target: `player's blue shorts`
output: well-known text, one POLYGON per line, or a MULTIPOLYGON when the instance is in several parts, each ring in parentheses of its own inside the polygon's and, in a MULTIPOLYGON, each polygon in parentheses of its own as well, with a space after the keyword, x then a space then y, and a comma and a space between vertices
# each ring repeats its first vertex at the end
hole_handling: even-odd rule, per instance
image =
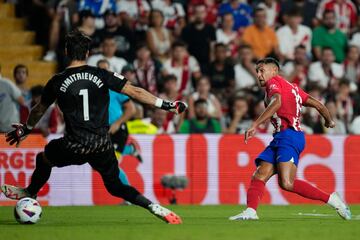
POLYGON ((273 139, 263 152, 257 157, 255 161, 256 165, 259 165, 261 160, 274 164, 281 162, 285 162, 292 161, 296 166, 298 165, 299 157, 305 146, 305 137, 303 131, 296 131, 291 128, 286 129, 275 134, 273 139))

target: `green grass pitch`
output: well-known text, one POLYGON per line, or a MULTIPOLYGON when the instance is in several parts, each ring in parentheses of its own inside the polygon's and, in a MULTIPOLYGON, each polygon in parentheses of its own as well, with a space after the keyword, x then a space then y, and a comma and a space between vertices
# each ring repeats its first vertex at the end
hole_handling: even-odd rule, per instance
POLYGON ((49 239, 83 239, 88 240, 95 239, 99 240, 108 239, 133 240, 161 239, 172 240, 213 240, 218 239, 222 240, 229 239, 243 240, 248 239, 255 240, 259 239, 266 240, 303 240, 327 240, 336 239, 343 240, 360 239, 360 205, 352 205, 353 221, 343 221, 333 210, 326 206, 311 205, 276 206, 266 205, 260 206, 258 213, 260 221, 239 221, 233 222, 228 220, 229 216, 234 215, 244 208, 243 206, 227 205, 220 206, 169 206, 183 218, 184 224, 180 225, 167 225, 141 208, 133 206, 107 206, 85 207, 43 207, 43 217, 36 225, 20 225, 14 220, 12 207, 0 207, 0 239, 12 240, 19 239, 23 240, 30 239, 34 240, 49 239))

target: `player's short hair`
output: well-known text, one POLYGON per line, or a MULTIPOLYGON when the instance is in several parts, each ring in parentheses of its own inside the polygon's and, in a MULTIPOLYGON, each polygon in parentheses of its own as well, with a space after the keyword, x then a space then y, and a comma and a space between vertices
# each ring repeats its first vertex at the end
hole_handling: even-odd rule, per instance
POLYGON ((78 60, 82 61, 87 59, 86 58, 87 54, 90 48, 91 40, 92 39, 78 30, 75 30, 67 34, 65 41, 65 46, 68 58, 71 60, 78 60))
POLYGON ((108 60, 106 59, 102 59, 98 60, 96 66, 97 64, 97 67, 101 66, 99 65, 103 63, 109 64, 107 65, 110 66, 110 64, 108 60))
POLYGON ((170 75, 165 76, 163 80, 164 84, 165 83, 172 81, 175 81, 176 83, 177 79, 176 75, 172 74, 168 74, 170 75))
POLYGON ((142 42, 141 42, 137 44, 135 48, 136 52, 140 50, 141 49, 145 48, 145 49, 149 50, 149 49, 146 43, 142 42))
POLYGON ((206 104, 207 106, 208 103, 206 99, 200 98, 198 99, 194 102, 194 105, 195 107, 202 104, 206 104))
POLYGON ((256 66, 261 65, 259 64, 263 64, 268 65, 266 64, 271 64, 275 65, 278 69, 279 71, 280 69, 280 65, 278 61, 279 60, 275 60, 277 59, 270 57, 265 58, 261 59, 256 62, 256 66))
POLYGON ((335 11, 331 9, 326 9, 323 13, 322 17, 324 18, 327 14, 331 14, 336 15, 335 11))
POLYGON ((42 95, 44 88, 42 85, 37 85, 33 86, 30 90, 32 97, 37 97, 42 95))
POLYGON ((297 49, 301 49, 306 50, 306 46, 302 44, 298 45, 295 47, 295 51, 297 49))
POLYGON ((215 44, 214 48, 217 49, 223 47, 221 48, 226 48, 227 46, 223 43, 219 42, 215 44))
POLYGON ((296 7, 295 7, 293 8, 292 8, 288 11, 287 11, 286 15, 290 17, 302 17, 302 14, 301 9, 300 9, 296 7))
POLYGON ((26 73, 27 76, 29 74, 28 67, 26 65, 22 64, 17 64, 14 69, 13 72, 13 74, 14 78, 16 74, 19 69, 25 69, 26 73))
POLYGON ((332 51, 330 52, 334 53, 333 49, 330 47, 326 46, 322 48, 321 51, 322 55, 325 51, 332 51))
POLYGON ((172 44, 171 49, 173 49, 173 50, 178 47, 181 47, 186 48, 187 46, 185 42, 179 40, 177 41, 176 41, 172 44))

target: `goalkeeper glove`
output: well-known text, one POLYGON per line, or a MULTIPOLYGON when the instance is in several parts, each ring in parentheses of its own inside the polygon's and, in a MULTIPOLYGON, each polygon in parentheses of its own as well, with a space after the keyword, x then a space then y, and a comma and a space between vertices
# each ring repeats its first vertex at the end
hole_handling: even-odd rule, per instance
POLYGON ((16 147, 18 147, 21 141, 24 140, 31 131, 31 130, 26 124, 16 123, 15 123, 11 125, 13 126, 11 127, 15 128, 15 129, 7 133, 6 132, 5 138, 6 136, 6 142, 9 142, 10 145, 12 145, 15 143, 16 143, 16 147))

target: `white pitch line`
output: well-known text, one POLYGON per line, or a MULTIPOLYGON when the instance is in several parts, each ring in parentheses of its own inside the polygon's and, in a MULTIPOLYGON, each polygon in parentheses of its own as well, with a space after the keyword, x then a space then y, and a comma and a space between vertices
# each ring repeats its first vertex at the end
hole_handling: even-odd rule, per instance
MULTIPOLYGON (((298 212, 300 213, 294 214, 291 215, 304 216, 309 216, 324 217, 333 217, 338 215, 332 214, 327 214, 311 213, 304 213, 298 212)), ((360 215, 353 215, 352 218, 352 220, 360 220, 360 215)))

